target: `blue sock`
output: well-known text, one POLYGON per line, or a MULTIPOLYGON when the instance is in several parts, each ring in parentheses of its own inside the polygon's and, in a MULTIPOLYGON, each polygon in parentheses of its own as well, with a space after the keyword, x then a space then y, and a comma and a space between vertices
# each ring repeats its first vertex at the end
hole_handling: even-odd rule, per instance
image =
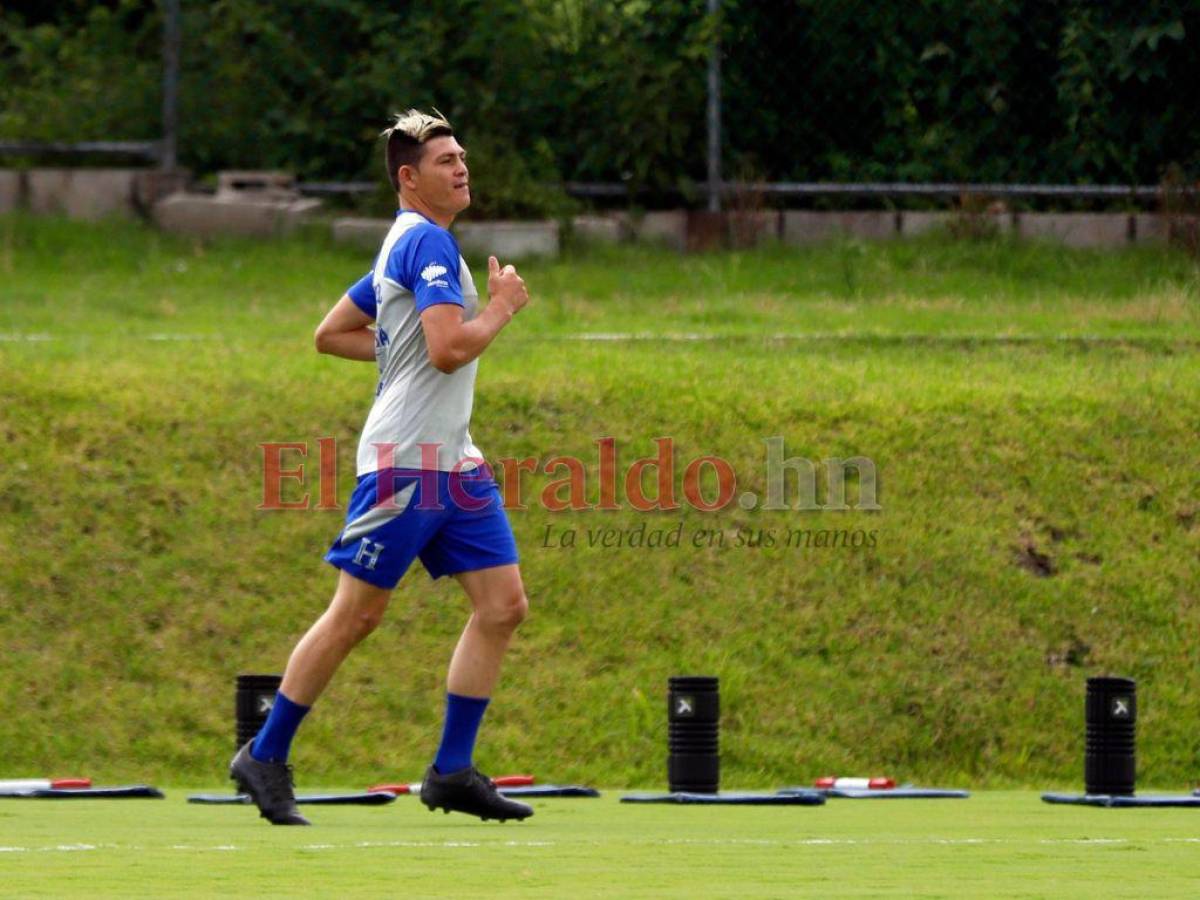
POLYGON ((299 705, 290 700, 281 692, 277 692, 273 705, 266 722, 256 737, 250 749, 250 756, 261 762, 286 763, 292 740, 299 726, 311 707, 299 705))
POLYGON ((441 743, 434 761, 434 767, 439 774, 446 774, 461 770, 471 765, 474 746, 479 727, 489 702, 489 698, 474 698, 448 693, 445 722, 441 743))

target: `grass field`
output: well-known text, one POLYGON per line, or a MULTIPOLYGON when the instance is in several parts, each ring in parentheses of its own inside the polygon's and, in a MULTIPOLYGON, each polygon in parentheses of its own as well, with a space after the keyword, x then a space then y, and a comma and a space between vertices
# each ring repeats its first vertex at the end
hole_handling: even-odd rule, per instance
POLYGON ((378 809, 342 807, 314 809, 315 828, 271 829, 250 808, 187 806, 182 791, 171 791, 165 801, 52 802, 0 800, 0 894, 7 896, 288 896, 753 897, 917 895, 927 897, 1188 897, 1196 894, 1195 851, 1200 839, 1200 814, 1195 810, 1110 810, 1047 806, 1032 792, 985 792, 963 801, 831 801, 819 808, 692 808, 620 805, 614 791, 597 800, 537 801, 535 817, 521 824, 481 824, 465 818, 430 814, 412 797, 378 809))
MULTIPOLYGON (((996 787, 1078 786, 1083 678, 1106 671, 1139 678, 1142 784, 1182 790, 1200 774, 1198 631, 1200 627, 1200 500, 1195 467, 1200 401, 1200 290, 1194 261, 1162 250, 1070 251, 1049 246, 924 240, 690 257, 624 247, 522 266, 536 301, 490 349, 480 368, 473 435, 490 458, 580 456, 594 478, 597 438, 616 437, 623 464, 655 452, 654 437, 672 436, 681 463, 709 453, 730 461, 741 489, 763 494, 766 438, 783 437, 789 457, 871 457, 880 472, 882 510, 548 511, 535 502, 549 476, 529 475, 529 510, 512 512, 534 613, 523 629, 484 732, 479 761, 493 771, 531 768, 560 780, 648 786, 662 781, 665 677, 702 671, 722 676, 724 774, 729 787, 768 787, 837 772, 996 787), (589 530, 645 525, 723 539, 665 549, 587 547, 589 530), (875 532, 871 547, 765 545, 759 535, 797 530, 875 532), (553 541, 575 528, 575 548, 553 541)), ((363 254, 317 241, 202 243, 169 238, 137 226, 0 218, 0 593, 0 737, 7 777, 76 773, 102 780, 202 786, 220 778, 232 746, 232 680, 237 671, 279 671, 294 640, 326 603, 333 576, 319 556, 340 527, 342 511, 262 512, 261 441, 307 441, 311 476, 319 437, 338 438, 338 500, 349 497, 355 440, 375 386, 372 367, 316 356, 309 337, 321 314, 369 262, 363 254)), ((301 733, 294 758, 303 784, 364 783, 422 772, 438 730, 445 656, 465 614, 454 587, 413 574, 403 582, 383 627, 348 663, 301 733)))

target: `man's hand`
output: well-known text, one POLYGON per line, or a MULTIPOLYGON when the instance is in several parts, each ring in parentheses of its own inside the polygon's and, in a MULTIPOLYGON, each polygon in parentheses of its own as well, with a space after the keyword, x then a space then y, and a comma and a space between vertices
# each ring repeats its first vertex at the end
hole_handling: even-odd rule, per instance
POLYGON ((420 314, 430 361, 433 366, 444 373, 450 373, 477 358, 494 338, 529 301, 529 296, 523 280, 512 265, 501 267, 496 257, 490 256, 488 262, 488 283, 489 301, 481 313, 472 320, 463 322, 463 308, 452 304, 436 304, 427 308, 420 314))
POLYGON ((529 295, 523 279, 518 275, 514 266, 506 265, 502 269, 496 256, 490 256, 488 262, 488 284, 489 306, 497 303, 509 319, 529 302, 529 295))

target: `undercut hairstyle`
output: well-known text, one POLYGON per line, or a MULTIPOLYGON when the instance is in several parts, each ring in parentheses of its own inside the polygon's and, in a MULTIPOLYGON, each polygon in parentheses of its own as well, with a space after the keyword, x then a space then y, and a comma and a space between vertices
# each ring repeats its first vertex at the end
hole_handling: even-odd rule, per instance
POLYGON ((443 136, 453 136, 454 132, 449 121, 434 107, 430 114, 413 109, 395 115, 395 122, 381 133, 386 138, 385 161, 389 180, 394 190, 399 193, 398 168, 403 165, 418 166, 424 153, 424 144, 433 138, 443 136))

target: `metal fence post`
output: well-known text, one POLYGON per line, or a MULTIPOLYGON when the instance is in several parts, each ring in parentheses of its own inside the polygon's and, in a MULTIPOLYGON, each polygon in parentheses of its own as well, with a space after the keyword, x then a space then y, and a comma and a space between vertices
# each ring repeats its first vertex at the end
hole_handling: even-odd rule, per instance
POLYGON ((180 12, 180 0, 163 0, 163 58, 162 137, 159 167, 170 172, 177 167, 178 82, 181 35, 180 12))
POLYGON ((720 0, 707 0, 707 14, 713 27, 713 34, 708 63, 707 80, 707 210, 718 213, 721 209, 721 110, 720 33, 715 26, 719 12, 720 0))

